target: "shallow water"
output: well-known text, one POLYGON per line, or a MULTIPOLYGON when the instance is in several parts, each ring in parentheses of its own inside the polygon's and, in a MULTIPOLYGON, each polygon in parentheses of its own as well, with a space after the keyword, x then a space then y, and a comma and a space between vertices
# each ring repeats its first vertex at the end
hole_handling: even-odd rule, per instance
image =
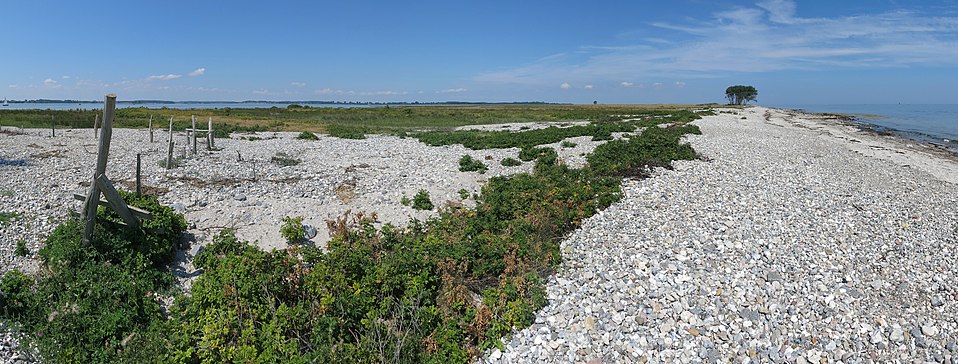
POLYGON ((778 105, 773 107, 793 109, 801 109, 811 112, 854 114, 859 121, 876 126, 879 131, 888 131, 912 139, 929 142, 946 146, 953 150, 958 149, 958 104, 881 104, 867 105, 778 105))

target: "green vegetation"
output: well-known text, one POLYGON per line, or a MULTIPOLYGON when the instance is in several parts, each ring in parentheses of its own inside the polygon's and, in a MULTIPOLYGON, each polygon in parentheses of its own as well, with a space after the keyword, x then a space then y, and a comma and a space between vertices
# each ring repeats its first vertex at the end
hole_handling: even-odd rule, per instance
POLYGON ((560 145, 563 148, 573 148, 577 146, 577 144, 567 140, 563 141, 562 141, 560 145))
MULTIPOLYGON (((698 133, 697 127, 681 124, 691 116, 678 112, 652 119, 670 127, 649 127, 632 138, 604 143, 588 156, 586 167, 574 169, 559 163, 554 149, 527 145, 536 129, 514 133, 522 142, 520 155, 535 161, 533 172, 491 178, 476 196, 476 208, 449 207, 438 210, 438 216, 401 227, 375 225, 375 216, 345 216, 329 222, 331 239, 325 252, 314 246, 295 244, 284 250, 264 251, 224 230, 192 260, 195 267, 204 271, 193 282, 189 296, 175 291, 172 274, 168 269, 175 240, 187 226, 183 218, 147 195, 140 199, 123 192, 127 202, 152 212, 155 217, 134 232, 122 227, 116 215, 101 207, 94 241, 88 245, 81 243, 83 224, 75 215, 53 232, 39 253, 42 266, 36 278, 12 270, 0 279, 0 320, 13 321, 36 343, 48 362, 148 362, 207 363, 234 362, 351 363, 355 362, 472 363, 483 350, 502 345, 500 338, 533 322, 536 310, 547 304, 544 282, 560 263, 559 241, 583 221, 619 199, 621 178, 639 175, 646 166, 669 166, 672 160, 695 158, 692 148, 679 142, 684 133, 698 133), (160 308, 161 298, 176 297, 167 314, 160 308)), ((301 220, 286 218, 280 231, 287 240, 301 236, 301 220)), ((409 203, 415 208, 434 209, 428 192, 421 189, 409 203)), ((459 140, 478 140, 484 138, 471 135, 459 140)), ((627 123, 631 131, 643 125, 627 123)))
POLYGON ((0 281, 0 319, 17 321, 24 333, 28 333, 49 362, 157 362, 153 352, 166 349, 158 345, 158 334, 169 325, 160 308, 158 295, 170 292, 174 279, 167 266, 172 259, 175 241, 186 228, 185 220, 169 208, 161 205, 151 196, 138 197, 120 190, 123 198, 130 204, 152 212, 153 219, 144 221, 137 231, 122 227, 118 215, 100 206, 93 241, 89 244, 81 243, 84 224, 76 214, 54 230, 38 253, 43 268, 35 279, 16 271, 8 272, 0 281))
POLYGON ((458 193, 461 199, 464 200, 469 198, 469 192, 465 189, 463 188, 458 191, 458 193))
POLYGON ((400 203, 405 206, 409 206, 411 205, 411 201, 408 197, 404 195, 400 200, 400 203))
POLYGON ((9 222, 20 217, 19 213, 13 212, 0 212, 0 224, 9 222))
POLYGON ((751 101, 757 101, 758 90, 752 86, 737 85, 726 88, 725 95, 730 105, 747 105, 751 101))
POLYGON ((297 137, 297 139, 304 140, 317 140, 320 138, 317 136, 313 133, 305 131, 302 131, 297 137))
POLYGON ((468 155, 463 155, 459 161, 459 171, 466 172, 475 171, 481 174, 485 173, 487 171, 487 167, 484 163, 479 160, 477 160, 468 155))
MULTIPOLYGON (((182 166, 185 161, 186 157, 185 155, 174 156, 171 160, 171 168, 176 168, 182 166)), ((167 160, 168 159, 164 158, 157 161, 157 164, 162 168, 167 168, 167 160)))
POLYGON ((17 241, 14 253, 15 255, 20 257, 24 257, 30 254, 29 250, 26 246, 26 241, 22 239, 21 239, 17 241))
POLYGON ((412 205, 413 209, 420 210, 433 210, 434 205, 430 199, 429 192, 421 188, 414 197, 412 201, 412 205))
POLYGON ((283 217, 280 232, 281 236, 289 243, 298 243, 305 239, 306 231, 302 223, 304 218, 300 216, 295 217, 283 217))
POLYGON ((299 164, 303 161, 293 157, 284 152, 278 152, 271 157, 271 162, 281 167, 294 166, 299 164))
POLYGON ((513 158, 509 157, 508 157, 501 160, 500 164, 507 167, 518 166, 522 164, 522 162, 513 158))

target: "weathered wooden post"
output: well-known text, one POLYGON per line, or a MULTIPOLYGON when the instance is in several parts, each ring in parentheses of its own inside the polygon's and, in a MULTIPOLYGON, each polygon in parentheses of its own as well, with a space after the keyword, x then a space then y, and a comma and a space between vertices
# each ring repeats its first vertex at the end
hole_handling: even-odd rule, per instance
POLYGON ((150 118, 148 124, 149 131, 150 143, 153 143, 154 141, 154 137, 152 125, 153 117, 152 113, 150 116, 150 118))
POLYGON ((197 153, 196 130, 196 120, 195 116, 196 115, 192 116, 192 127, 191 131, 192 135, 192 152, 194 155, 197 153))
POLYGON ((55 137, 55 125, 54 116, 51 115, 51 137, 55 137))
POLYGON ((166 165, 166 169, 172 169, 172 161, 174 144, 173 137, 173 117, 171 115, 169 125, 169 140, 167 161, 166 165))
POLYGON ((99 113, 95 114, 95 119, 93 128, 94 130, 94 134, 95 140, 98 136, 98 125, 99 113))
POLYGON ((100 134, 96 168, 90 187, 90 192, 85 201, 86 224, 83 239, 85 243, 89 244, 91 240, 95 224, 96 211, 99 202, 100 190, 97 181, 105 172, 109 151, 110 142, 112 137, 112 124, 115 110, 116 94, 109 94, 105 96, 104 109, 104 115, 102 135, 100 134))
POLYGON ((136 195, 137 197, 141 197, 141 154, 137 152, 136 167, 136 195))
POLYGON ((209 117, 208 123, 207 136, 207 146, 208 150, 212 150, 214 146, 214 141, 212 125, 212 117, 209 117))

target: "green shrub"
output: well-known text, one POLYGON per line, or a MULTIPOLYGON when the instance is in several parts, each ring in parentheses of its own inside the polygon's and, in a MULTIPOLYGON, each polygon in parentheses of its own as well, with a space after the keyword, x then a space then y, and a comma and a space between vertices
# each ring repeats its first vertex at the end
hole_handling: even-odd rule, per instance
POLYGON ((522 164, 520 161, 510 157, 508 157, 501 160, 500 164, 507 167, 518 166, 522 164))
POLYGON ((326 128, 329 135, 335 137, 346 139, 366 139, 366 128, 360 126, 356 126, 344 124, 329 124, 326 128))
POLYGON ((469 193, 466 189, 462 188, 464 189, 460 189, 458 192, 459 195, 462 200, 468 199, 470 194, 469 193))
POLYGON ((306 232, 302 222, 304 218, 300 216, 294 217, 290 217, 283 217, 280 232, 281 236, 289 243, 296 243, 305 239, 306 232))
POLYGON ((559 145, 564 148, 573 148, 577 146, 577 144, 567 140, 564 141, 559 145))
POLYGON ((299 164, 303 161, 293 157, 284 152, 278 152, 273 156, 271 158, 271 162, 281 167, 294 166, 299 164))
POLYGON ((297 137, 297 139, 304 140, 317 140, 320 138, 311 132, 303 131, 297 137))
POLYGON ((459 171, 466 172, 472 171, 476 171, 481 174, 485 173, 488 167, 482 162, 478 160, 474 159, 468 155, 463 155, 459 161, 459 171))
POLYGON ((680 143, 681 136, 685 134, 700 134, 698 127, 693 125, 686 125, 677 127, 663 128, 655 127, 647 129, 639 135, 628 140, 614 140, 599 146, 587 157, 589 167, 594 173, 602 175, 611 175, 631 177, 640 176, 645 168, 658 166, 663 167, 670 167, 672 160, 693 160, 696 156, 695 152, 690 145, 680 143))
POLYGON ((172 291, 174 279, 167 266, 172 260, 176 240, 186 228, 184 217, 157 202, 154 196, 138 197, 120 190, 121 197, 129 204, 149 211, 154 219, 142 221, 137 230, 119 225, 120 217, 104 207, 99 207, 92 241, 88 244, 81 242, 85 223, 75 213, 52 232, 38 253, 43 267, 36 281, 15 271, 7 273, 0 282, 0 319, 17 321, 35 343, 47 362, 123 362, 133 360, 150 345, 128 346, 131 337, 146 333, 167 321, 160 309, 157 293, 172 291))
POLYGON ((405 206, 410 206, 411 204, 411 200, 406 196, 402 196, 401 200, 400 198, 400 203, 405 206))
POLYGON ((15 251, 14 250, 15 255, 20 257, 24 257, 30 254, 29 250, 26 246, 26 241, 21 239, 17 241, 15 251))
POLYGON ((414 197, 412 203, 412 207, 417 210, 433 210, 434 206, 430 199, 429 193, 425 189, 421 189, 414 197))
POLYGON ((520 160, 525 161, 531 161, 540 157, 552 154, 556 154, 555 150, 551 148, 545 147, 532 147, 530 148, 525 148, 521 149, 518 156, 520 160))
POLYGON ((593 134, 592 140, 595 141, 605 141, 612 140, 613 138, 611 131, 607 130, 600 130, 593 134))

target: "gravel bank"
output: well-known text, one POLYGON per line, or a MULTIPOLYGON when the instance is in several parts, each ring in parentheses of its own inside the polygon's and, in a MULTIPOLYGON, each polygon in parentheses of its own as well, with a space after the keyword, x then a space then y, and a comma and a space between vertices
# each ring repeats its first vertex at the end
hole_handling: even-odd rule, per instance
MULTIPOLYGON (((958 220, 958 188, 917 168, 857 152, 853 142, 815 130, 823 123, 772 110, 766 120, 764 108, 750 108, 736 115, 722 114, 697 121, 705 135, 688 138, 695 148, 711 161, 676 162, 674 171, 659 171, 654 178, 624 183, 625 199, 587 221, 561 245, 565 262, 548 284, 550 304, 538 313, 535 324, 516 333, 503 352, 495 349, 483 359, 490 362, 788 362, 792 363, 925 361, 950 362, 958 355, 958 244, 955 227, 958 220)), ((872 143, 865 135, 857 143, 872 143)), ((948 160, 931 161, 950 165, 948 160)))

